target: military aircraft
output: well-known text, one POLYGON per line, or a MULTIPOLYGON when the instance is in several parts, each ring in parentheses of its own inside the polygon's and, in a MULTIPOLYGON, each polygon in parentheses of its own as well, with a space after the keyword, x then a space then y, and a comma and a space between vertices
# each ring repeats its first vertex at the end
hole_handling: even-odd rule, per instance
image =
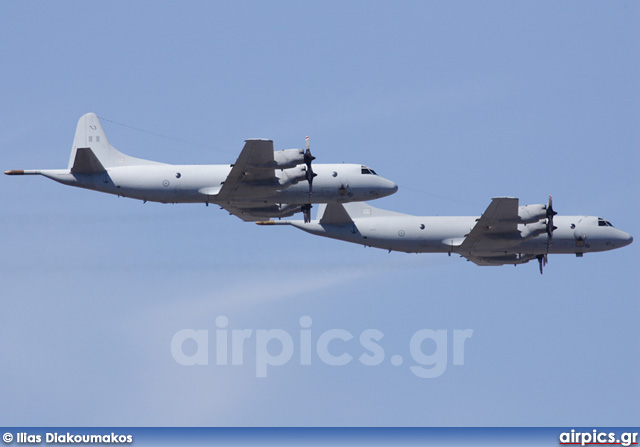
POLYGON ((79 119, 67 169, 41 170, 5 170, 6 175, 41 175, 63 184, 141 200, 165 203, 213 203, 246 221, 253 221, 291 216, 298 212, 303 212, 305 221, 310 221, 310 211, 313 203, 340 203, 369 200, 394 194, 398 189, 395 183, 376 174, 374 170, 359 164, 312 164, 315 157, 311 155, 308 137, 306 151, 299 149, 274 150, 273 141, 265 139, 248 139, 236 162, 231 165, 173 165, 131 157, 120 152, 111 145, 96 114, 88 112, 79 119))
POLYGON ((550 254, 575 254, 580 258, 585 253, 610 250, 628 245, 634 240, 631 235, 614 227, 610 222, 600 217, 588 216, 558 216, 553 209, 551 196, 547 204, 520 206, 518 198, 496 197, 480 217, 414 216, 376 208, 366 203, 332 204, 320 205, 318 212, 319 219, 308 223, 292 220, 256 222, 261 225, 290 225, 312 234, 378 248, 411 253, 456 253, 479 265, 489 265, 522 264, 537 258, 541 274, 550 254))

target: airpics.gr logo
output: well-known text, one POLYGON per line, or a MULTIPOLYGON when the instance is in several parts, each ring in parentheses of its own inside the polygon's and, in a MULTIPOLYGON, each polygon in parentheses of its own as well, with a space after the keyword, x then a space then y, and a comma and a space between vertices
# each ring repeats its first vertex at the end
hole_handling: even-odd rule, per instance
POLYGON ((615 432, 606 432, 595 429, 583 432, 573 429, 569 432, 561 433, 559 437, 559 445, 592 445, 596 444, 603 445, 611 444, 612 445, 620 445, 624 447, 638 444, 637 439, 638 432, 625 432, 617 436, 615 432))
MULTIPOLYGON (((219 315, 216 319, 215 340, 210 340, 209 329, 183 329, 176 332, 171 339, 171 354, 177 363, 184 366, 205 366, 210 364, 210 344, 215 347, 215 366, 245 366, 245 351, 255 358, 256 377, 266 378, 270 367, 283 366, 294 362, 302 366, 309 366, 316 362, 331 366, 344 366, 356 361, 367 367, 383 365, 386 359, 395 367, 405 364, 405 358, 399 354, 387 355, 382 342, 385 333, 377 329, 366 329, 356 335, 344 329, 331 329, 318 333, 312 330, 312 317, 302 316, 299 320, 299 330, 293 335, 284 329, 231 329, 227 317, 219 315)), ((450 347, 454 366, 464 365, 465 342, 473 336, 473 330, 420 329, 412 334, 408 344, 410 360, 409 369, 416 376, 422 378, 436 378, 444 373, 448 365, 450 347)))

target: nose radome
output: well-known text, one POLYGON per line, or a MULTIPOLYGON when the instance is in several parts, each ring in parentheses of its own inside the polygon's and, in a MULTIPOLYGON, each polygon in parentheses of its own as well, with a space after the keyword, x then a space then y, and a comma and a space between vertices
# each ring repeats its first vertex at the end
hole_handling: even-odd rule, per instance
POLYGON ((633 238, 630 234, 623 231, 620 231, 620 235, 619 240, 621 244, 619 245, 622 246, 626 246, 632 243, 633 242, 633 238))
POLYGON ((396 183, 388 179, 384 178, 380 178, 381 183, 377 189, 371 191, 371 195, 375 197, 383 197, 391 195, 398 191, 398 187, 396 183))

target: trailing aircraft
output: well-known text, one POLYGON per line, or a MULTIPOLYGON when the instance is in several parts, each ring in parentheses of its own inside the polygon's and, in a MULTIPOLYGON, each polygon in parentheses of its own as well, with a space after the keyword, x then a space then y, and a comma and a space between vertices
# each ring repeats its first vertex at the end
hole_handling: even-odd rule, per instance
POLYGON ((551 196, 547 204, 520 206, 518 198, 496 197, 480 217, 434 216, 416 216, 379 209, 365 203, 334 204, 320 205, 317 219, 309 223, 293 220, 256 222, 260 225, 290 225, 312 234, 378 248, 409 253, 438 253, 459 254, 478 265, 491 266, 510 264, 518 265, 537 258, 541 274, 550 254, 574 254, 580 258, 585 253, 605 251, 629 245, 633 240, 631 235, 614 227, 608 220, 593 216, 558 216, 553 209, 551 196))
POLYGON ((378 175, 374 170, 359 164, 312 164, 315 157, 311 155, 308 137, 306 149, 290 149, 274 151, 273 141, 265 139, 247 139, 236 162, 231 165, 174 165, 136 158, 123 154, 111 145, 97 116, 88 112, 79 119, 67 169, 29 170, 5 170, 6 175, 41 175, 63 184, 140 200, 167 203, 195 203, 216 204, 245 221, 254 221, 291 216, 302 211, 305 221, 310 221, 310 211, 313 203, 330 203, 334 204, 375 199, 395 193, 398 189, 395 183, 378 175))

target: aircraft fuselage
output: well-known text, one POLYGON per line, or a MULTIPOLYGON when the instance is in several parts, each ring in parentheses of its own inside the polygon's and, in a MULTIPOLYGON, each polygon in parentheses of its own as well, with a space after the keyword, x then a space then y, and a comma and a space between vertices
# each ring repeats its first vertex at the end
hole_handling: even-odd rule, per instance
MULTIPOLYGON (((131 166, 113 167, 102 173, 88 174, 75 174, 67 170, 51 170, 27 171, 26 174, 37 173, 63 184, 140 200, 167 203, 219 203, 214 194, 207 194, 207 189, 214 185, 221 186, 227 178, 231 169, 231 165, 184 165, 157 164, 148 166, 131 166)), ((397 188, 394 182, 379 176, 361 174, 362 165, 353 164, 314 164, 314 171, 317 175, 314 180, 312 195, 310 197, 308 181, 301 181, 284 189, 278 190, 270 186, 257 184, 252 188, 251 195, 244 197, 240 203, 252 204, 275 203, 285 203, 295 205, 311 203, 336 203, 368 200, 386 196, 395 192, 397 188)))
POLYGON ((8 170, 6 175, 42 175, 63 184, 139 200, 166 203, 215 203, 245 221, 254 221, 268 217, 282 218, 301 212, 306 220, 310 220, 311 204, 318 203, 334 204, 375 199, 395 193, 398 189, 395 183, 378 175, 368 167, 358 164, 320 164, 312 163, 315 158, 311 153, 308 137, 306 150, 293 148, 275 151, 272 139, 248 139, 234 164, 210 165, 174 165, 133 157, 119 151, 111 145, 96 113, 86 113, 79 119, 69 159, 68 169, 44 170, 8 170))
MULTIPOLYGON (((476 224, 478 217, 468 216, 387 216, 353 219, 353 223, 343 224, 322 224, 316 221, 306 224, 292 220, 290 224, 312 234, 388 250, 412 253, 462 253, 460 247, 461 243, 476 224)), ((544 254, 578 254, 605 251, 625 246, 632 242, 633 238, 627 233, 612 226, 600 225, 601 219, 594 216, 555 216, 554 223, 556 227, 549 245, 547 232, 528 238, 521 236, 508 240, 497 238, 484 248, 473 250, 470 254, 478 257, 489 256, 494 260, 498 260, 500 255, 527 254, 533 256, 544 254)), ((526 234, 526 224, 519 224, 520 234, 526 234)), ((510 257, 508 263, 514 263, 510 257)))

